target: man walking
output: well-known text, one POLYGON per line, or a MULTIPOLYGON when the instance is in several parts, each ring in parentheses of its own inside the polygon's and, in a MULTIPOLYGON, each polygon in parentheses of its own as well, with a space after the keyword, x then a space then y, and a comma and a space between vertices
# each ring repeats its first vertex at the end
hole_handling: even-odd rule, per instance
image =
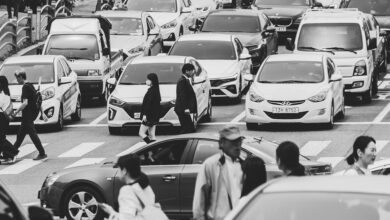
POLYGON ((304 166, 299 163, 299 155, 300 155, 298 146, 295 143, 288 141, 282 143, 277 147, 276 152, 276 158, 279 169, 283 172, 285 176, 305 176, 305 170, 304 166))
MULTIPOLYGON (((17 150, 20 147, 26 135, 28 133, 32 141, 40 154, 33 160, 43 160, 47 159, 47 156, 40 140, 37 134, 34 123, 35 118, 33 113, 37 110, 34 102, 34 98, 36 91, 33 85, 27 82, 26 72, 16 72, 15 76, 19 84, 23 84, 21 98, 22 102, 19 108, 15 110, 14 117, 22 110, 22 118, 21 123, 14 146, 17 150)), ((44 121, 48 121, 46 116, 40 108, 41 115, 44 121)))
POLYGON ((198 174, 195 188, 193 206, 193 215, 195 220, 222 220, 238 203, 241 196, 242 186, 242 175, 241 162, 239 157, 243 138, 238 127, 233 126, 229 127, 226 127, 220 131, 219 146, 222 151, 221 154, 217 154, 205 160, 198 174))
POLYGON ((176 92, 176 101, 174 109, 179 119, 181 126, 181 134, 187 133, 191 133, 195 131, 193 120, 194 120, 191 116, 191 114, 197 114, 197 102, 195 93, 191 84, 192 78, 194 74, 195 70, 194 65, 187 63, 182 66, 182 74, 183 74, 180 78, 177 83, 176 92))
POLYGON ((12 8, 14 11, 14 17, 16 18, 18 17, 19 7, 21 0, 6 0, 6 1, 8 16, 9 19, 12 19, 12 8))

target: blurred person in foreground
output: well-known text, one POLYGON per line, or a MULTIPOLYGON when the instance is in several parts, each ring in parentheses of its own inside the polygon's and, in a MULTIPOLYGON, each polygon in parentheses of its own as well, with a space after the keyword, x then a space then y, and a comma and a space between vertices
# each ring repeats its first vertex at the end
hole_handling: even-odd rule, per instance
POLYGON ((280 170, 284 173, 285 176, 304 176, 306 175, 304 166, 303 165, 299 163, 299 157, 300 155, 299 148, 295 143, 288 141, 287 141, 280 143, 276 150, 276 161, 280 170))
POLYGON ((259 186, 263 184, 267 181, 267 176, 266 169, 264 161, 260 158, 255 156, 248 156, 245 160, 242 165, 243 175, 243 185, 242 192, 241 196, 242 198, 246 196, 259 186))
POLYGON ((371 171, 368 168, 369 165, 374 163, 374 162, 376 158, 376 143, 375 139, 369 136, 359 136, 355 141, 353 145, 353 150, 351 154, 346 158, 347 163, 351 166, 345 170, 343 174, 344 175, 371 175, 371 171))

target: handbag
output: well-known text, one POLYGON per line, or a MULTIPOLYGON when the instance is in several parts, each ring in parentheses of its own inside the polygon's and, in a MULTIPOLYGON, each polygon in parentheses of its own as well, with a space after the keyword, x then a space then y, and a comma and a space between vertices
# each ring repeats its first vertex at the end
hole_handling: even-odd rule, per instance
POLYGON ((142 219, 145 220, 169 220, 168 218, 162 210, 160 205, 159 203, 149 204, 144 203, 140 197, 135 193, 136 196, 141 205, 142 211, 136 214, 142 219))
POLYGON ((13 119, 13 115, 12 117, 13 109, 13 105, 11 101, 10 103, 6 109, 4 110, 1 108, 0 108, 8 121, 14 120, 13 119))

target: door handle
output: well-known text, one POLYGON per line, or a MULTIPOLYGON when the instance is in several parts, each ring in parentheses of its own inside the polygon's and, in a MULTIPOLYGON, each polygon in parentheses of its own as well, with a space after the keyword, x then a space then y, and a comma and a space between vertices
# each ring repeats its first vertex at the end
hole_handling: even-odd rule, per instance
POLYGON ((176 180, 176 176, 168 175, 167 175, 162 178, 165 182, 170 182, 176 180))

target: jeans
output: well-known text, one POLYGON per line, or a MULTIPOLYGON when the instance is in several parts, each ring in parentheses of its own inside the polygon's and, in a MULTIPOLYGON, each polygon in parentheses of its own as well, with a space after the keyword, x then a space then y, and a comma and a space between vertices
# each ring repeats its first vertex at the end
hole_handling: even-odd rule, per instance
POLYGON ((29 135, 31 139, 38 151, 40 155, 45 155, 45 151, 39 138, 37 134, 33 120, 23 119, 22 120, 21 125, 18 132, 16 142, 15 141, 14 146, 17 150, 20 147, 27 133, 29 135))
POLYGON ((19 6, 20 4, 20 0, 6 0, 7 4, 6 2, 7 6, 8 18, 12 18, 12 7, 14 10, 14 17, 18 17, 19 6))

